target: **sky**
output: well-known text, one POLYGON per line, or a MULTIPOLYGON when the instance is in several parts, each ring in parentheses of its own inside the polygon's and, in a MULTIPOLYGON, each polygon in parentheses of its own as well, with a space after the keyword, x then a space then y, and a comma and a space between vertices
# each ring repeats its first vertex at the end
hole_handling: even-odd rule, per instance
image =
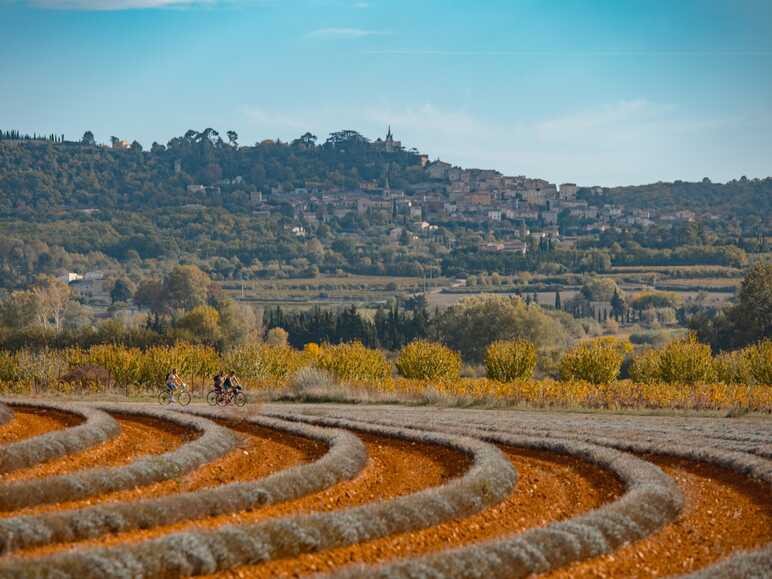
POLYGON ((288 141, 309 130, 323 140, 333 130, 354 129, 371 138, 385 135, 388 124, 402 144, 455 164, 584 185, 620 185, 708 178, 714 181, 772 176, 772 0, 0 0, 0 129, 61 133, 74 140, 90 129, 104 143, 113 135, 148 146, 154 141, 164 143, 189 129, 236 130, 242 145, 272 137, 288 141))

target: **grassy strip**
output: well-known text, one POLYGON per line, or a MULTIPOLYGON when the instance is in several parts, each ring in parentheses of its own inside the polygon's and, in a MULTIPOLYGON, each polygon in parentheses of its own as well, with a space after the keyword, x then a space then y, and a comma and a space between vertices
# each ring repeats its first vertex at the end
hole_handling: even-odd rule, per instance
POLYGON ((21 399, 4 401, 14 406, 61 411, 81 416, 86 420, 78 425, 26 439, 3 447, 0 457, 0 472, 4 473, 31 466, 90 448, 117 436, 120 432, 120 427, 116 421, 105 412, 88 407, 65 403, 45 402, 21 399))
MULTIPOLYGON (((110 533, 118 533, 236 512, 269 504, 292 500, 324 489, 344 480, 352 479, 361 472, 367 461, 367 451, 357 436, 343 430, 322 428, 258 416, 245 419, 249 423, 319 441, 328 446, 329 451, 317 461, 283 470, 259 480, 233 483, 209 489, 125 503, 108 503, 80 509, 21 516, 0 520, 0 553, 4 554, 14 550, 55 543, 72 542, 101 536, 110 533)), ((207 418, 222 417, 217 411, 199 410, 187 412, 207 418)))
MULTIPOLYGON (((419 442, 441 444, 472 456, 472 466, 465 475, 444 485, 387 501, 377 501, 358 507, 337 511, 289 517, 242 525, 228 525, 212 530, 192 530, 138 543, 108 548, 79 550, 35 559, 11 560, 0 563, 0 576, 9 578, 39 576, 85 579, 110 577, 175 577, 211 573, 240 565, 249 564, 353 544, 394 533, 424 528, 452 518, 472 514, 500 501, 511 492, 517 475, 510 463, 497 448, 481 441, 459 436, 356 424, 357 429, 379 435, 419 442)), ((350 428, 347 420, 311 419, 312 424, 335 427, 350 428)))
POLYGON ((204 464, 220 457, 235 447, 236 438, 230 431, 206 419, 167 411, 133 408, 122 405, 99 405, 99 409, 107 412, 138 415, 172 422, 184 427, 200 432, 201 436, 172 451, 156 456, 148 456, 119 467, 86 469, 69 474, 39 479, 13 481, 0 486, 0 510, 10 511, 35 505, 74 500, 163 481, 183 475, 204 464))

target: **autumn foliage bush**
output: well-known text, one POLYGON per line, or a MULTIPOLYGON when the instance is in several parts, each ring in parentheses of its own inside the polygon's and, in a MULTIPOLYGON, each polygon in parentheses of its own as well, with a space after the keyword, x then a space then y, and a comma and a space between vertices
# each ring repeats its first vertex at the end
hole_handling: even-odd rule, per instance
POLYGON ((659 377, 662 382, 673 383, 692 384, 710 382, 713 378, 713 361, 710 346, 698 342, 695 337, 691 335, 685 339, 672 341, 659 350, 659 377))
POLYGON ((431 380, 445 379, 449 380, 458 379, 462 364, 461 357, 458 353, 439 343, 423 340, 416 340, 405 346, 400 352, 396 364, 397 370, 402 377, 414 379, 431 380))
POLYGON ((751 375, 757 384, 772 385, 772 340, 767 339, 745 348, 746 355, 749 363, 751 375))
POLYGON ((754 381, 747 349, 724 352, 716 356, 713 360, 713 369, 715 378, 718 382, 726 384, 750 384, 754 381))
POLYGON ((317 367, 329 373, 337 380, 349 382, 381 382, 391 375, 391 370, 388 362, 381 351, 365 347, 360 341, 335 345, 326 345, 318 349, 315 363, 317 367))
POLYGON ((619 340, 615 338, 600 338, 581 343, 567 352, 560 361, 560 378, 564 381, 585 381, 595 385, 612 383, 619 374, 624 358, 625 353, 631 349, 629 342, 619 340))
POLYGON ((527 379, 531 378, 536 365, 537 357, 535 346, 526 340, 517 340, 507 341, 501 340, 490 344, 486 350, 484 361, 488 378, 504 382, 527 379))

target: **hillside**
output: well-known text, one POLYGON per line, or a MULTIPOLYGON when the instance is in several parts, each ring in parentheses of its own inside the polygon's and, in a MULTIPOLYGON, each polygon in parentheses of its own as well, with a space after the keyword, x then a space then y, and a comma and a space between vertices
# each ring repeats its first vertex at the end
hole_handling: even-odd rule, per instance
POLYGON ((420 178, 420 159, 417 153, 400 150, 388 152, 352 131, 334 132, 325 143, 316 146, 316 137, 307 134, 291 143, 267 141, 250 146, 238 146, 236 141, 226 142, 212 128, 201 132, 189 131, 183 136, 171 139, 165 146, 155 143, 147 152, 136 142, 124 148, 98 146, 91 141, 57 143, 46 141, 0 140, 0 215, 22 217, 57 208, 80 209, 141 209, 184 204, 201 204, 235 209, 248 207, 251 192, 291 191, 297 188, 313 187, 325 190, 332 188, 358 188, 362 180, 383 186, 388 177, 392 186, 402 187, 420 178))

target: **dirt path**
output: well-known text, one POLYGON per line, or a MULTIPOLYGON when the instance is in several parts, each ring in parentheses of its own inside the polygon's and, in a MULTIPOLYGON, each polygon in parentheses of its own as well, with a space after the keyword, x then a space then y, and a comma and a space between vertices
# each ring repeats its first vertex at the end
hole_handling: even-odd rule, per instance
POLYGON ((772 497, 762 484, 722 468, 703 463, 659 456, 646 456, 646 460, 656 463, 680 485, 686 500, 685 508, 678 520, 649 537, 618 550, 613 554, 574 565, 552 574, 548 577, 566 579, 579 577, 596 578, 631 576, 639 578, 688 573, 707 566, 740 550, 757 548, 772 540, 772 497))
POLYGON ((263 577, 292 577, 321 572, 329 572, 342 566, 354 563, 375 563, 395 558, 411 557, 520 531, 570 517, 615 499, 622 493, 622 485, 613 475, 599 468, 568 456, 545 452, 505 447, 501 448, 519 472, 519 479, 514 491, 505 501, 474 516, 455 520, 420 531, 399 534, 343 548, 305 555, 293 559, 272 561, 265 564, 236 568, 211 576, 220 578, 263 577))
POLYGON ((14 409, 14 418, 0 428, 0 445, 16 442, 24 439, 77 425, 85 420, 80 416, 51 410, 37 410, 18 408, 14 409))
MULTIPOLYGON (((157 537, 172 532, 193 528, 213 528, 232 523, 250 523, 272 518, 302 513, 335 510, 359 505, 376 500, 399 496, 444 483, 451 478, 461 475, 468 467, 468 458, 458 452, 436 445, 421 444, 359 434, 367 448, 369 457, 368 464, 358 477, 312 495, 258 509, 148 529, 113 535, 69 545, 57 545, 17 552, 18 556, 33 556, 51 553, 66 548, 112 545, 157 537)), ((263 454, 263 459, 279 464, 283 462, 284 449, 277 448, 263 454)))

